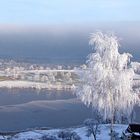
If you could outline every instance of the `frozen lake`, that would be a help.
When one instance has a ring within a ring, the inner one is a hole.
[[[51,91],[43,90],[39,91],[32,89],[0,89],[0,130],[2,131],[21,130],[29,128],[42,127],[50,127],[54,128],[63,127],[69,127],[79,125],[81,125],[86,118],[89,118],[94,116],[91,110],[81,103],[72,92],[73,91]],[[140,108],[136,108],[136,121],[140,123]]]
[[[60,127],[68,127],[72,126],[79,125],[87,118],[91,117],[92,113],[90,109],[89,109],[78,100],[76,98],[71,91],[49,91],[43,90],[39,92],[39,91],[31,89],[0,89],[0,130],[8,131],[9,130],[21,130],[29,128],[40,127],[51,127],[55,128]]]

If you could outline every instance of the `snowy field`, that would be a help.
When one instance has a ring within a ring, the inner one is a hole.
[[[0,72],[0,88],[20,88],[18,89],[27,88],[31,88],[41,90],[41,89],[45,89],[52,90],[52,89],[59,90],[65,90],[74,89],[79,82],[79,80],[75,70],[64,70],[66,69],[60,70],[28,70],[22,71],[18,69],[17,70],[13,69],[12,70],[10,69],[8,73],[7,70],[1,71]],[[134,81],[134,87],[137,89],[139,89],[140,85],[140,76],[139,74],[135,74]]]
[[[13,136],[4,136],[6,137],[1,136],[0,139],[2,140],[6,140],[8,138],[11,140],[50,140],[50,139],[43,139],[43,138],[52,136],[56,138],[56,139],[53,140],[63,140],[62,139],[58,137],[59,132],[61,131],[76,132],[76,133],[81,139],[82,140],[93,140],[92,135],[91,137],[87,137],[86,135],[87,129],[86,127],[78,127],[80,128],[76,127],[78,128],[69,128],[64,130],[62,129],[43,130],[35,130],[19,133]],[[100,128],[100,134],[97,135],[97,140],[109,140],[110,138],[109,134],[110,130],[110,125],[108,124],[104,124],[106,125],[101,125]],[[115,132],[116,131],[119,135],[120,138],[122,134],[122,130],[123,132],[127,127],[127,125],[119,125],[118,124],[114,125]],[[52,140],[54,139],[51,139]]]

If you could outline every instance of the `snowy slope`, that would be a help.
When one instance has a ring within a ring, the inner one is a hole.
[[[62,139],[58,138],[58,132],[62,130],[63,129],[53,129],[51,130],[36,130],[30,131],[19,133],[11,137],[10,136],[8,137],[12,140],[30,140],[28,139],[37,140],[41,140],[42,136],[47,135],[52,136],[56,136],[57,139],[60,140]],[[101,132],[101,133],[97,135],[97,140],[109,140],[110,138],[109,134],[110,130],[109,124],[104,124],[103,126],[102,124],[100,128]],[[84,127],[81,127],[77,128],[72,128],[66,129],[73,132],[76,132],[81,138],[81,140],[93,140],[92,137],[87,137],[86,134],[86,128]],[[119,136],[121,136],[123,130],[124,131],[127,127],[127,125],[120,125],[116,124],[115,126],[114,124],[114,128],[117,133],[119,133]],[[2,136],[0,137],[1,139],[2,137]]]

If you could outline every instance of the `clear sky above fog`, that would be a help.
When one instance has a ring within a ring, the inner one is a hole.
[[[52,24],[52,23],[56,24],[81,23],[88,23],[102,21],[139,21],[140,19],[140,0],[0,0],[0,24]]]

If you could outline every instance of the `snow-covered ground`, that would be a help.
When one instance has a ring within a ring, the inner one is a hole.
[[[8,62],[4,60],[0,60],[0,88],[27,88],[44,89],[51,89],[62,90],[72,89],[76,87],[79,82],[79,79],[77,73],[78,68],[86,69],[86,65],[82,65],[77,68],[68,66],[67,67],[61,66],[45,67],[47,66],[36,65],[21,63],[17,63],[14,61],[10,61]],[[140,64],[138,63],[134,63],[133,61],[132,66],[135,72],[134,83],[135,90],[140,91],[139,86],[140,88]]]
[[[42,89],[46,89],[53,90],[51,89],[60,90],[74,89],[79,82],[78,76],[77,76],[75,71],[73,70],[66,70],[62,69],[64,70],[32,70],[18,71],[18,70],[14,73],[11,72],[8,74],[3,71],[0,71],[0,88],[27,88]],[[135,74],[134,81],[134,86],[136,90],[140,90],[139,88],[140,86],[140,76],[139,74]]]
[[[41,138],[43,138],[43,136],[54,136],[58,139],[56,140],[63,140],[60,138],[58,138],[58,133],[64,129],[53,129],[51,130],[35,130],[23,132],[17,134],[13,136],[5,136],[7,137],[0,136],[0,139],[6,140],[6,138],[8,138],[12,140],[45,140]],[[110,138],[109,134],[110,130],[110,124],[104,124],[100,126],[100,134],[97,135],[97,140],[109,140]],[[79,137],[80,135],[81,140],[93,140],[93,138],[92,137],[88,137],[86,136],[87,128],[85,127],[78,127],[80,128],[76,127],[78,128],[73,128],[65,129],[65,131],[68,130],[66,131],[72,132],[76,132]],[[114,129],[119,135],[120,138],[122,134],[122,130],[123,132],[127,127],[127,125],[122,125],[116,124],[114,125]]]
[[[13,80],[12,80],[8,80],[4,81],[0,81],[0,88],[31,88],[40,90],[41,89],[49,89],[47,90],[51,89],[52,91],[52,89],[61,90],[70,89],[74,88],[74,85],[72,85],[56,82],[55,84],[49,83],[34,82],[30,81]]]

